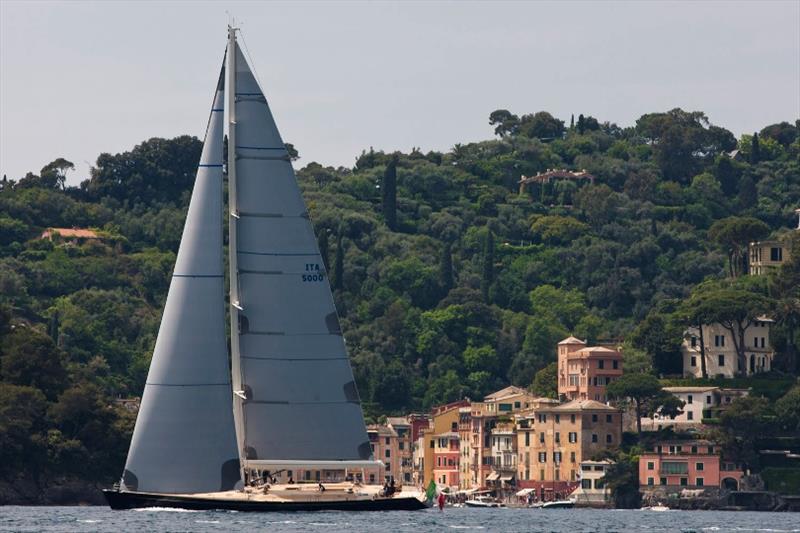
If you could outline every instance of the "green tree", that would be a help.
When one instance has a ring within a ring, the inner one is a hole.
[[[398,159],[397,155],[393,155],[389,160],[384,173],[382,187],[382,204],[384,219],[388,228],[394,231],[397,227],[397,167]]]
[[[558,384],[558,362],[553,362],[536,372],[533,382],[529,388],[532,393],[540,397],[554,398],[558,398],[558,394],[557,390]]]
[[[504,109],[499,109],[492,112],[489,117],[489,124],[495,127],[495,134],[502,137],[516,133],[519,127],[519,117]]]
[[[637,418],[637,432],[641,435],[641,418],[658,412],[668,416],[675,416],[679,411],[682,402],[672,395],[663,390],[657,378],[651,374],[633,373],[626,373],[606,386],[609,397],[619,400],[629,399],[633,401]]]
[[[481,285],[484,301],[489,302],[489,294],[490,288],[494,280],[495,273],[494,256],[495,250],[494,239],[494,235],[491,229],[488,229],[486,235],[483,250],[483,263]]]
[[[446,242],[442,248],[439,269],[439,282],[444,296],[452,289],[454,281],[451,242]]]
[[[747,358],[745,352],[745,331],[756,322],[758,318],[768,312],[772,306],[771,301],[763,295],[747,290],[734,287],[725,287],[714,290],[708,290],[704,295],[704,314],[710,323],[718,323],[731,334],[738,361],[738,373],[747,374]]]
[[[758,201],[758,192],[755,183],[750,175],[746,173],[739,182],[739,191],[737,195],[737,199],[739,206],[743,209],[747,209],[755,206]]]
[[[12,333],[6,336],[3,342],[3,354],[0,358],[0,374],[5,381],[20,386],[29,386],[39,389],[49,398],[54,398],[63,388],[66,375],[63,360],[63,355],[50,338],[30,328],[17,327]]]
[[[342,236],[342,230],[341,228],[337,235],[337,242],[335,260],[333,275],[333,286],[335,290],[342,290],[344,286],[344,250]]]
[[[760,152],[760,145],[758,136],[757,132],[753,134],[751,141],[750,160],[750,164],[756,164],[760,161],[761,157]]]
[[[734,278],[746,272],[746,253],[750,242],[761,239],[769,233],[769,226],[763,222],[753,217],[729,217],[716,221],[710,228],[708,232],[709,238],[718,245],[727,253],[730,277]]]
[[[774,408],[777,422],[784,430],[793,434],[800,434],[800,385],[796,385],[777,401]]]

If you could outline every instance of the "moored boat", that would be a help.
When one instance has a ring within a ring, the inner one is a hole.
[[[467,500],[463,503],[467,506],[470,507],[498,508],[507,506],[504,503],[490,496],[476,496],[475,498]]]

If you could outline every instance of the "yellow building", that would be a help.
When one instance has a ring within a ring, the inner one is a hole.
[[[422,485],[426,486],[434,477],[433,471],[436,461],[437,449],[444,453],[444,447],[439,447],[439,439],[448,439],[447,449],[450,445],[450,433],[455,434],[458,438],[459,408],[470,405],[468,399],[455,402],[432,409],[430,426],[422,431],[420,439],[423,445],[422,458],[422,470],[423,474]],[[448,449],[447,454],[452,454]]]
[[[750,243],[748,252],[749,272],[752,275],[762,275],[766,274],[771,270],[779,267],[790,258],[790,250],[788,244],[781,241],[774,240],[770,241],[759,241]]]

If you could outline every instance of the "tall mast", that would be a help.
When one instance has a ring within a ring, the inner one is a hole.
[[[244,437],[243,413],[241,407],[241,402],[244,398],[241,383],[239,339],[239,312],[241,308],[239,303],[237,245],[238,202],[236,184],[236,67],[236,27],[228,25],[228,45],[226,73],[227,80],[226,97],[226,106],[228,114],[228,147],[227,156],[229,223],[229,245],[230,323],[231,363],[234,421],[240,460],[240,470],[242,467],[242,452]],[[242,470],[242,480],[246,479]]]

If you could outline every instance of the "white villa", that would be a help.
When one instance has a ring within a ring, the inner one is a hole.
[[[705,351],[707,373],[709,377],[733,377],[738,374],[749,375],[769,371],[772,367],[774,352],[770,342],[770,328],[774,321],[763,316],[746,329],[744,334],[746,363],[745,368],[740,368],[734,343],[730,332],[719,324],[704,325],[702,329]],[[698,328],[691,327],[685,333],[681,349],[683,357],[683,376],[688,377],[702,377],[700,340]]]

